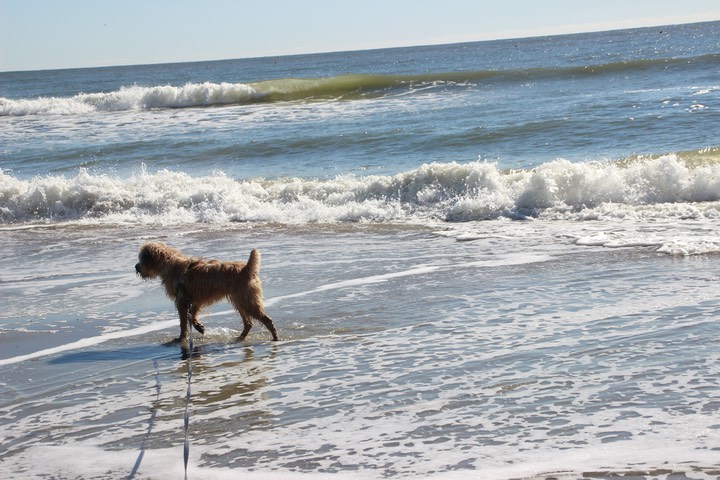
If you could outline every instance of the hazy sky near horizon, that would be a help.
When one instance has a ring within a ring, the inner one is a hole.
[[[720,20],[720,2],[716,0],[576,0],[516,0],[494,1],[464,0],[427,1],[423,0],[368,0],[352,2],[330,0],[251,2],[239,0],[119,0],[0,0],[0,71],[12,71],[210,60],[448,43],[581,32]]]

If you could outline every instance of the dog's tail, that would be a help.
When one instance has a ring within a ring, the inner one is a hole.
[[[245,268],[252,274],[258,274],[260,268],[261,260],[261,256],[259,250],[253,249],[250,254],[248,261]]]

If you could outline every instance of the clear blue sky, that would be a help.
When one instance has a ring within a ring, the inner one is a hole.
[[[716,20],[720,20],[720,0],[396,0],[197,0],[0,0],[0,71],[27,70],[208,60],[444,43],[591,31]]]

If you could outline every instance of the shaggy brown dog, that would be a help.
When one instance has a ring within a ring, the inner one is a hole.
[[[252,250],[247,264],[240,262],[224,262],[191,257],[184,255],[178,250],[158,242],[150,242],[140,247],[139,262],[135,265],[136,273],[146,280],[159,277],[169,298],[173,300],[180,317],[180,336],[177,340],[182,341],[188,339],[188,313],[195,329],[204,335],[204,325],[197,320],[197,314],[203,308],[224,299],[228,300],[240,314],[244,327],[239,340],[245,339],[252,326],[253,318],[259,320],[271,332],[274,341],[279,339],[271,318],[264,313],[262,286],[258,273],[260,266],[260,253],[256,250]]]

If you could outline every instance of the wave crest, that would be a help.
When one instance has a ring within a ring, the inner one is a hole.
[[[50,97],[46,98],[12,100],[0,97],[0,116],[49,115],[66,115],[113,111],[180,108],[247,103],[258,100],[262,95],[250,85],[225,83],[218,84],[206,82],[201,84],[187,84],[181,87],[167,86],[143,87],[138,86],[124,87],[117,91],[108,93],[82,93],[69,98]]]
[[[79,115],[100,111],[113,111],[202,107],[265,102],[328,100],[362,98],[366,95],[383,95],[398,88],[404,91],[420,90],[439,85],[470,85],[489,82],[526,82],[531,79],[573,77],[591,75],[611,74],[694,63],[703,63],[715,68],[720,60],[720,53],[688,58],[659,58],[586,65],[501,70],[478,70],[406,75],[380,74],[353,74],[319,78],[282,78],[249,83],[189,83],[183,86],[123,87],[116,91],[101,93],[81,93],[72,97],[44,97],[32,99],[16,99],[0,98],[0,116],[49,115]]]
[[[6,172],[0,173],[0,219],[5,223],[81,221],[95,223],[149,223],[170,224],[244,222],[268,222],[286,224],[357,222],[424,222],[430,220],[458,222],[504,218],[536,218],[585,220],[603,217],[664,218],[720,218],[720,163],[708,162],[692,165],[673,154],[655,158],[622,162],[577,164],[562,160],[550,162],[532,170],[501,171],[493,163],[432,163],[398,175],[361,177],[345,175],[329,179],[261,179],[237,181],[221,173],[203,177],[192,177],[186,173],[164,170],[153,173],[144,170],[128,178],[116,178],[80,170],[74,177],[48,176],[21,181]]]

